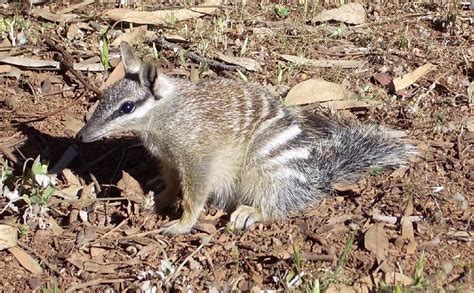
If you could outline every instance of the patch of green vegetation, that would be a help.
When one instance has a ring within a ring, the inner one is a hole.
[[[377,165],[370,168],[369,172],[370,176],[374,177],[378,177],[379,176],[384,172],[385,168],[383,166]]]
[[[290,12],[290,11],[288,7],[281,4],[276,4],[274,7],[274,11],[277,16],[281,18],[284,18],[288,16]]]
[[[110,59],[109,54],[109,41],[110,37],[108,34],[108,28],[104,28],[106,29],[103,29],[99,32],[100,38],[99,48],[100,52],[100,60],[106,73],[109,68],[109,63]]]
[[[0,196],[7,199],[7,205],[0,211],[0,215],[7,210],[17,214],[21,207],[26,214],[25,219],[32,215],[33,211],[33,206],[38,206],[39,213],[45,212],[51,197],[56,190],[55,184],[56,176],[52,174],[48,174],[48,163],[40,160],[38,156],[35,160],[31,159],[26,160],[23,167],[23,174],[20,176],[14,176],[5,162],[2,162],[0,178]],[[33,160],[33,163],[30,169],[27,168],[28,163]],[[23,209],[26,203],[27,209]]]

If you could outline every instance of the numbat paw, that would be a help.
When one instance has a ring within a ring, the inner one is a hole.
[[[167,223],[162,226],[162,233],[166,235],[177,235],[188,234],[192,230],[193,224],[190,224],[184,223],[180,220],[174,220]]]
[[[251,206],[241,205],[231,214],[230,221],[231,227],[236,230],[243,230],[249,227],[254,224],[262,221],[263,219],[261,214],[259,210]]]

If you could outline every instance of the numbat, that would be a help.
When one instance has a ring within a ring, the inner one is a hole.
[[[291,213],[301,210],[331,193],[331,184],[354,179],[373,165],[394,167],[405,162],[413,147],[393,140],[377,126],[342,123],[314,113],[305,115],[296,109],[286,108],[261,86],[228,79],[207,80],[194,84],[186,80],[168,77],[158,72],[154,64],[147,62],[142,63],[134,55],[132,48],[126,43],[121,43],[121,52],[126,76],[106,90],[101,101],[90,119],[76,136],[84,142],[91,142],[115,132],[132,131],[137,133],[150,153],[160,158],[166,187],[158,196],[157,209],[163,209],[172,204],[181,189],[183,197],[183,213],[180,219],[167,223],[162,231],[167,234],[182,234],[189,233],[210,198],[218,206],[233,211],[229,220],[235,229],[244,229],[255,223],[284,218]]]

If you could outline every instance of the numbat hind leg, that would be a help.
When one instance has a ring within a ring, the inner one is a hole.
[[[262,222],[264,220],[261,211],[257,208],[250,206],[244,205],[240,205],[231,215],[230,219],[230,223],[234,229],[238,230],[242,230],[246,229],[252,225],[256,223]]]

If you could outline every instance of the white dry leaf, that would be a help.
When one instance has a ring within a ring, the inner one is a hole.
[[[365,61],[355,60],[336,60],[326,59],[320,60],[312,59],[291,55],[283,54],[279,56],[284,60],[293,63],[297,65],[310,66],[324,68],[328,68],[337,67],[347,69],[358,68],[365,64]]]
[[[112,9],[105,12],[105,16],[115,21],[124,21],[132,23],[160,25],[191,19],[198,18],[215,12],[222,1],[220,0],[206,0],[201,4],[190,9],[175,9],[151,11],[136,11],[131,9],[121,8]]]
[[[0,224],[0,251],[17,245],[17,229],[16,227],[5,224]]]
[[[395,78],[393,81],[394,87],[396,92],[400,90],[404,89],[416,82],[417,80],[430,71],[436,67],[431,63],[427,63],[417,68],[411,72],[404,75],[400,77]]]
[[[257,72],[261,70],[261,64],[257,61],[251,58],[229,56],[222,54],[218,53],[218,58],[223,61],[230,64],[242,66],[244,68],[249,71],[255,71]]]
[[[15,189],[12,191],[11,192],[7,186],[4,186],[3,191],[3,197],[7,198],[10,202],[14,202],[20,199],[19,193],[18,190]]]
[[[50,67],[57,69],[61,68],[60,67],[60,63],[58,61],[42,60],[36,59],[17,56],[9,56],[1,59],[0,60],[1,63],[5,63],[7,64],[25,67],[31,67],[35,68]]]
[[[315,79],[309,79],[299,83],[292,88],[288,93],[285,99],[285,104],[289,106],[330,101],[341,100],[354,95],[350,91],[346,90],[342,85],[326,81],[322,79],[319,78]]]
[[[56,184],[56,174],[36,174],[35,176],[35,180],[41,187],[45,188],[49,186],[50,185],[55,186]]]
[[[51,12],[48,8],[36,8],[32,10],[32,14],[40,17],[49,21],[54,22],[60,23],[62,24],[70,21],[79,16],[76,14],[60,13],[56,14]]]
[[[336,21],[343,22],[349,24],[361,24],[365,22],[367,17],[366,12],[362,4],[358,3],[350,3],[335,9],[325,10],[320,13],[313,18],[311,22],[317,22]]]
[[[124,33],[117,37],[110,45],[110,47],[118,47],[121,43],[122,42],[126,42],[132,45],[139,43],[141,43],[145,37],[147,31],[147,27],[146,25],[142,25],[137,27],[130,31]]]
[[[386,232],[384,231],[383,224],[373,224],[366,232],[364,238],[364,245],[367,250],[373,253],[376,257],[379,264],[386,259],[388,255],[389,245],[388,236]]]

